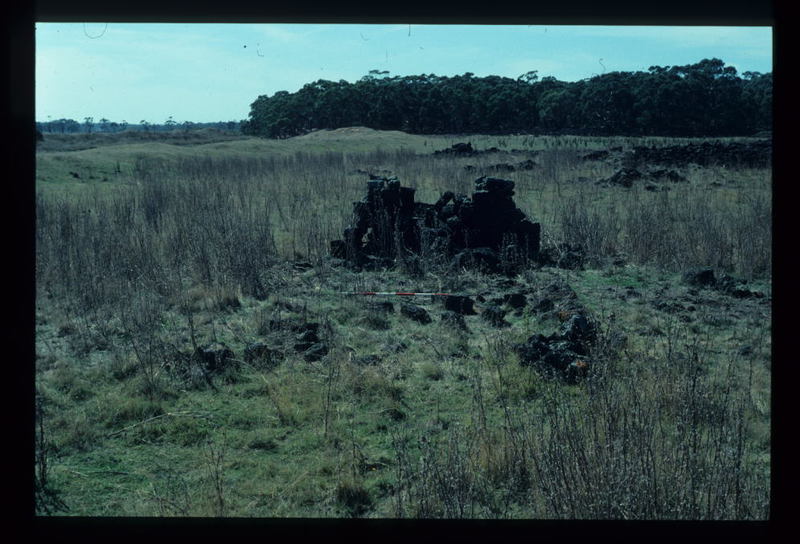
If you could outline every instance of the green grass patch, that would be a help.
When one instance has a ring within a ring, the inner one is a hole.
[[[90,142],[94,148],[71,151],[54,146],[37,154],[37,380],[51,481],[75,516],[444,517],[744,519],[765,517],[769,489],[771,317],[768,229],[762,223],[766,171],[703,169],[691,183],[661,194],[576,181],[609,176],[617,166],[578,160],[584,150],[677,143],[668,139],[506,136],[421,136],[343,129],[284,140],[241,139]],[[470,193],[476,174],[463,166],[484,168],[500,158],[434,158],[431,153],[460,141],[531,155],[541,166],[513,173],[517,203],[542,225],[546,243],[581,239],[593,258],[578,270],[533,267],[510,279],[429,266],[413,278],[398,271],[356,271],[334,266],[326,257],[330,240],[340,238],[370,171],[395,174],[418,189],[418,200],[433,202],[445,188]],[[577,303],[599,322],[601,343],[588,356],[597,370],[575,386],[521,364],[515,346],[532,335],[556,333],[563,324],[558,311]],[[422,325],[399,313],[378,311],[368,300],[343,294],[365,290],[458,292],[472,296],[479,312],[505,293],[525,292],[528,304],[518,311],[506,306],[508,327],[496,329],[478,315],[464,317],[466,332],[441,320],[441,301],[419,299],[433,321]],[[682,268],[700,263],[751,278],[748,287],[765,292],[766,298],[738,299],[709,290],[693,290],[681,281]],[[316,322],[329,354],[309,363],[295,347],[299,326]],[[192,354],[194,347],[222,342],[234,353],[227,367],[205,374]],[[554,311],[534,311],[532,305],[558,279],[573,287],[577,300],[554,298]],[[272,350],[269,362],[247,361],[245,348],[258,341]],[[715,194],[706,174],[734,181]],[[682,242],[684,261],[675,261],[672,240]]]

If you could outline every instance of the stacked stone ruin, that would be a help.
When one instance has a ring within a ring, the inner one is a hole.
[[[529,220],[513,201],[514,181],[482,176],[475,181],[475,190],[470,197],[447,191],[433,204],[414,202],[415,188],[401,186],[396,178],[371,179],[367,184],[367,195],[353,206],[354,222],[344,231],[344,239],[331,241],[331,254],[359,268],[390,267],[400,261],[427,256],[446,257],[455,268],[476,266],[490,272],[508,271],[527,260],[536,258],[540,248],[540,225]]]

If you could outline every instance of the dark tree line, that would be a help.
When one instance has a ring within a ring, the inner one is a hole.
[[[428,134],[455,133],[561,133],[611,135],[721,136],[749,135],[772,127],[772,73],[747,72],[738,75],[736,69],[717,59],[706,59],[693,65],[664,67],[652,66],[645,72],[613,72],[574,82],[564,82],[551,77],[540,78],[534,70],[515,79],[497,76],[475,77],[472,73],[451,77],[424,75],[388,77],[388,72],[373,70],[357,82],[319,80],[308,84],[295,93],[280,91],[271,96],[261,95],[253,102],[248,120],[242,122],[242,130],[247,134],[276,138],[290,137],[314,130],[356,126]]]

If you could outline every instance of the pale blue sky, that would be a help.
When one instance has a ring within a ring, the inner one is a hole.
[[[770,27],[551,26],[468,25],[255,24],[36,23],[36,121],[66,117],[82,121],[87,116],[117,121],[162,123],[170,116],[179,123],[239,120],[247,118],[251,103],[260,95],[284,90],[294,92],[305,84],[319,79],[356,81],[372,69],[388,70],[391,75],[433,74],[451,76],[471,72],[478,76],[497,75],[515,78],[531,70],[566,81],[574,81],[605,72],[646,70],[651,65],[685,65],[716,56],[740,71],[772,71],[772,31]]]

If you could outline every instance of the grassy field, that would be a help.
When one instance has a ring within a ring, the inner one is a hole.
[[[41,514],[97,516],[380,517],[656,519],[764,519],[769,517],[771,316],[771,172],[769,168],[678,166],[687,182],[641,182],[629,188],[599,183],[623,166],[617,160],[583,160],[588,151],[686,143],[678,139],[505,136],[423,136],[350,127],[284,140],[237,138],[213,132],[156,139],[137,135],[47,137],[37,152],[36,470]],[[588,259],[582,269],[531,267],[511,279],[453,270],[431,258],[417,271],[354,272],[328,258],[328,241],[339,238],[351,219],[352,203],[364,196],[368,174],[397,175],[403,184],[417,187],[417,200],[433,203],[445,189],[470,194],[476,177],[486,174],[515,180],[515,203],[542,227],[544,245],[581,244]],[[535,333],[549,334],[561,326],[559,309],[583,306],[601,326],[590,376],[573,386],[521,365],[513,346]],[[471,295],[480,314],[465,317],[465,331],[439,318],[443,309],[437,300],[415,300],[434,318],[429,325],[410,320],[395,306],[387,312],[368,298],[343,295],[354,290],[443,291]],[[741,278],[764,297],[741,298],[684,283],[683,272],[703,266]],[[196,347],[222,344],[232,350],[234,364],[209,381],[191,372]],[[525,293],[528,303],[521,309],[506,307],[508,327],[495,328],[480,315],[490,301],[509,293]],[[301,325],[316,322],[329,353],[309,362],[294,348]],[[460,140],[501,151],[469,157],[433,156]],[[533,303],[547,296],[555,302],[554,311],[540,312]],[[268,354],[249,358],[247,348],[259,341]],[[526,170],[502,171],[527,159],[536,164]]]

